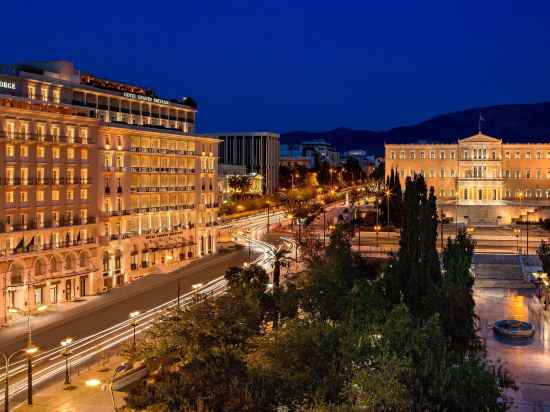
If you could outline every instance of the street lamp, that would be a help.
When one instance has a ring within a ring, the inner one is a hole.
[[[72,337],[67,337],[67,338],[61,341],[60,343],[62,347],[61,354],[61,355],[65,357],[65,380],[64,384],[66,385],[70,385],[71,384],[70,377],[69,362],[69,358],[71,354],[70,346],[73,341]]]
[[[130,320],[130,324],[133,328],[133,348],[135,351],[136,345],[136,327],[138,323],[137,317],[140,315],[140,311],[136,310],[137,311],[130,312],[129,316]]]
[[[194,292],[194,298],[196,304],[198,301],[198,295],[199,291],[203,286],[203,284],[202,283],[192,284],[192,288]],[[246,268],[250,265],[248,264],[244,267]],[[245,263],[246,265],[246,262]]]
[[[374,226],[374,229],[376,233],[376,245],[378,253],[380,252],[379,247],[379,233],[381,229],[381,226],[377,224],[377,225]]]
[[[475,228],[470,226],[470,227],[467,228],[466,231],[468,235],[472,236],[475,230]]]
[[[33,344],[32,340],[32,336],[31,317],[33,314],[45,311],[47,309],[47,305],[40,305],[33,311],[30,309],[24,310],[14,307],[10,307],[8,310],[9,313],[19,313],[24,315],[27,319],[27,349],[24,350],[27,355],[27,378],[28,382],[27,389],[27,401],[28,405],[32,405],[33,401],[32,374],[32,355],[38,351],[38,348]]]
[[[521,230],[517,228],[515,228],[514,231],[513,231],[516,238],[516,252],[519,253],[519,239],[521,232]]]
[[[0,351],[0,356],[4,358],[5,374],[4,403],[4,411],[9,412],[9,369],[10,363],[13,357],[20,353],[24,353],[28,356],[30,356],[38,351],[38,347],[34,346],[28,346],[24,349],[18,350],[8,355]],[[32,405],[32,398],[31,403]]]
[[[385,195],[387,199],[387,222],[388,228],[390,225],[390,200],[391,192],[388,188],[385,192]]]
[[[455,238],[458,237],[458,207],[459,193],[457,190],[455,193],[455,230],[456,228]]]

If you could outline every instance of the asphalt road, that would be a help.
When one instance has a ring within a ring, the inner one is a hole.
[[[51,326],[33,330],[33,341],[43,350],[58,346],[60,341],[69,336],[76,338],[87,336],[105,329],[110,326],[127,319],[130,312],[137,310],[144,311],[176,297],[179,282],[182,294],[192,290],[192,284],[205,283],[224,274],[226,270],[232,266],[240,265],[248,259],[248,252],[245,248],[241,250],[218,255],[213,257],[207,261],[197,261],[184,268],[169,274],[156,274],[140,279],[129,285],[124,286],[125,290],[119,301],[110,302],[106,299],[105,305],[94,307],[93,311],[83,310],[81,315],[76,314],[66,321],[57,322]],[[0,332],[0,351],[10,353],[24,346],[26,337],[23,335],[16,339],[5,337]]]

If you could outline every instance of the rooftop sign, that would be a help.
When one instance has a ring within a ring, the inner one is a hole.
[[[166,104],[165,105],[169,104],[169,101],[164,99],[157,98],[153,98],[148,96],[141,95],[127,92],[125,92],[123,96],[134,100],[139,100],[147,102],[162,104]]]
[[[11,82],[1,81],[0,79],[0,88],[3,88],[15,90],[16,88],[16,84]]]

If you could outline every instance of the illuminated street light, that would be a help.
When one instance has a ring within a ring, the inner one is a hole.
[[[131,312],[129,315],[130,320],[130,324],[133,328],[133,348],[135,351],[136,345],[136,326],[138,325],[138,321],[137,318],[140,314],[140,311],[136,311],[138,310]]]
[[[99,379],[93,378],[85,381],[85,385],[89,387],[96,387],[100,385],[101,383],[101,381]]]
[[[70,337],[67,338],[60,342],[61,346],[62,346],[61,355],[65,357],[65,385],[70,385],[71,383],[70,379],[69,358],[71,354],[70,346],[73,341],[74,340]]]

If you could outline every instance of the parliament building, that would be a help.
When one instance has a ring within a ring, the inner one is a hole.
[[[151,89],[82,72],[66,61],[50,61],[0,66],[0,290],[0,325],[11,321],[15,309],[26,311],[63,302],[79,300],[86,296],[104,292],[152,273],[170,272],[195,258],[216,252],[218,193],[218,139],[194,133],[197,109],[195,102],[188,98],[168,100],[160,97]]]
[[[428,187],[433,186],[438,200],[438,206],[447,218],[461,222],[475,224],[509,224],[519,220],[537,221],[550,216],[550,143],[505,143],[500,139],[479,133],[473,136],[459,140],[456,144],[385,144],[386,176],[394,169],[398,171],[403,184],[406,177],[420,174],[425,177]]]

